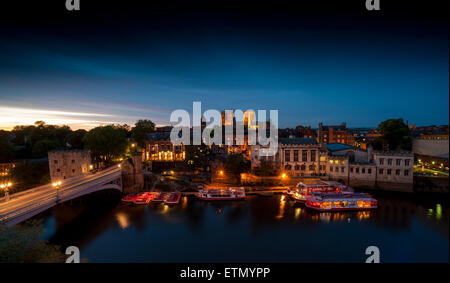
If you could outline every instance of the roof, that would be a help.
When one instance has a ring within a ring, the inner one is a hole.
[[[148,134],[147,135],[147,139],[150,140],[169,140],[170,138],[170,131],[166,131],[168,132],[156,132]]]
[[[331,143],[327,144],[327,150],[334,152],[332,151],[337,151],[346,149],[363,150],[359,148],[351,145],[340,143]]]
[[[294,144],[311,145],[316,145],[318,144],[315,138],[281,138],[277,141],[282,144]]]

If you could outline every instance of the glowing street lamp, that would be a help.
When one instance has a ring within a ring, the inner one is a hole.
[[[11,181],[6,183],[0,184],[0,189],[4,190],[5,192],[5,198],[4,196],[5,201],[9,201],[9,189],[12,185]]]
[[[52,186],[55,187],[56,191],[56,202],[60,201],[59,200],[59,189],[62,183],[61,181],[56,181],[54,182],[53,182]]]
[[[219,176],[223,176],[224,175],[224,171],[222,170],[221,170],[217,173],[219,173]]]

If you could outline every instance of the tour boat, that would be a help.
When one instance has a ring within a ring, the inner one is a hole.
[[[163,192],[160,192],[156,194],[154,198],[152,198],[151,202],[164,202],[167,196],[167,194]]]
[[[316,210],[321,211],[331,211],[354,210],[364,210],[373,209],[377,208],[377,200],[373,198],[370,195],[363,193],[316,193],[313,195],[307,196],[306,203],[306,207]]]
[[[181,195],[181,193],[179,192],[171,192],[168,197],[165,201],[166,204],[176,204],[180,201]]]
[[[245,197],[245,189],[241,188],[229,188],[225,189],[206,189],[200,190],[198,194],[196,195],[198,199],[207,200],[233,200],[244,199]]]
[[[128,194],[121,199],[124,202],[133,202],[134,200],[138,195],[133,193],[129,193],[131,194]]]
[[[297,202],[306,202],[307,197],[316,193],[321,193],[325,194],[329,193],[333,194],[334,193],[342,193],[344,194],[352,192],[350,188],[342,185],[338,183],[333,185],[324,183],[313,184],[309,184],[299,183],[295,189],[291,194],[291,197]]]

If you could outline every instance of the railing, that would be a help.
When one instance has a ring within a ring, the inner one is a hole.
[[[0,223],[3,223],[20,216],[28,214],[36,210],[47,206],[51,204],[57,204],[61,200],[63,201],[72,195],[80,193],[80,190],[75,190],[81,185],[93,182],[121,171],[121,169],[114,166],[100,172],[95,173],[92,178],[84,179],[86,175],[73,179],[69,179],[69,184],[66,183],[63,188],[56,190],[50,185],[46,185],[24,192],[19,196],[22,196],[41,190],[52,188],[52,190],[44,191],[42,195],[37,196],[37,197],[20,204],[20,208],[8,212],[4,214],[0,214]],[[89,186],[83,189],[90,189],[93,186]]]

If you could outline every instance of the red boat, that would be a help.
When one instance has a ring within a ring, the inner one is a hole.
[[[151,201],[154,202],[164,202],[167,196],[167,194],[163,192],[158,192],[155,196]]]
[[[181,193],[179,192],[174,192],[170,193],[168,197],[165,201],[166,204],[176,204],[180,201],[181,195]]]
[[[207,200],[235,200],[244,199],[245,197],[245,189],[241,188],[229,188],[225,189],[206,189],[200,190],[198,194],[196,195],[198,199]]]
[[[322,194],[318,193],[311,196],[307,196],[306,207],[316,210],[321,211],[331,211],[354,210],[364,210],[373,209],[377,208],[377,200],[373,198],[369,195],[364,193],[328,193]]]
[[[133,193],[129,193],[131,194],[128,194],[122,198],[122,201],[125,202],[133,202],[134,200],[138,195]]]
[[[147,204],[153,197],[153,193],[149,192],[145,192],[137,195],[133,201],[134,204]]]

